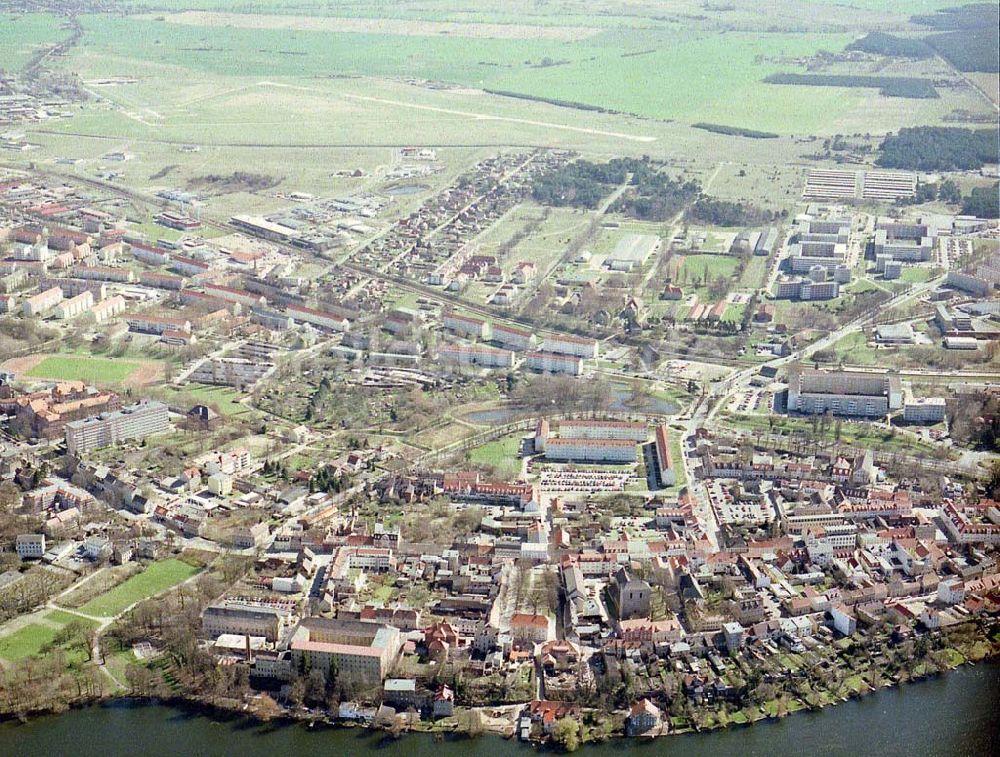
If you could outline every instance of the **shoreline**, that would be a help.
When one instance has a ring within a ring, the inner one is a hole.
[[[499,729],[485,725],[475,732],[457,726],[445,728],[435,727],[435,721],[420,721],[417,728],[405,726],[397,731],[363,721],[351,721],[310,713],[294,713],[285,711],[272,718],[261,718],[244,703],[239,706],[229,706],[224,702],[211,702],[181,695],[170,697],[146,697],[126,695],[112,695],[82,699],[63,708],[52,708],[25,713],[21,716],[9,714],[0,715],[0,726],[11,724],[28,724],[46,717],[55,717],[91,707],[172,707],[213,720],[247,720],[261,726],[268,725],[282,726],[301,725],[310,730],[363,730],[373,734],[380,733],[387,739],[398,741],[412,735],[471,740],[486,736],[517,742],[533,748],[559,748],[546,739],[516,740],[514,727]],[[705,734],[739,728],[747,728],[762,723],[776,723],[795,715],[820,712],[855,700],[860,701],[881,691],[927,682],[946,676],[961,668],[1000,663],[1000,649],[991,646],[990,652],[979,660],[966,659],[957,664],[932,673],[926,673],[902,680],[889,678],[878,687],[852,693],[829,702],[813,706],[801,702],[802,706],[779,715],[760,712],[760,717],[742,722],[715,723],[702,727],[696,725],[675,729],[665,725],[659,731],[630,736],[618,729],[604,738],[582,740],[579,746],[584,747],[622,741],[644,743],[676,736]],[[468,710],[494,710],[497,706],[492,705]]]

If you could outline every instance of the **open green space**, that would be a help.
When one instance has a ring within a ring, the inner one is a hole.
[[[48,356],[27,372],[28,377],[61,381],[77,380],[100,385],[121,384],[140,366],[140,362],[110,358],[63,356]]]
[[[81,613],[102,617],[114,617],[133,604],[168,589],[198,573],[198,569],[181,560],[169,559],[152,564],[143,571],[107,592],[89,601],[79,609]]]
[[[521,463],[517,457],[524,434],[519,433],[492,441],[474,449],[469,452],[469,463],[492,466],[496,470],[498,475],[509,477],[516,476],[520,469]]]
[[[15,661],[40,654],[43,647],[53,642],[58,630],[32,622],[0,640],[0,658]]]
[[[63,610],[52,610],[44,615],[46,620],[64,625],[72,623],[77,623],[82,625],[87,628],[95,629],[99,626],[98,622],[92,619],[82,617],[74,613]]]
[[[12,72],[20,71],[41,48],[65,38],[70,34],[60,29],[60,19],[52,15],[37,13],[28,14],[0,14],[0,68]]]
[[[164,398],[170,402],[184,407],[196,404],[203,404],[211,408],[216,408],[221,415],[229,416],[250,412],[248,406],[240,403],[242,396],[234,389],[230,387],[205,385],[190,383],[180,387],[172,386],[164,389]]]

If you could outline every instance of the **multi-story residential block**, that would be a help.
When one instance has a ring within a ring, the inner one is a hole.
[[[438,354],[440,361],[492,368],[513,369],[515,365],[515,355],[513,351],[496,348],[480,344],[453,344],[439,347]]]
[[[336,332],[347,332],[350,328],[350,322],[346,317],[332,313],[307,307],[289,304],[286,308],[286,312],[296,323],[307,323],[315,327]]]
[[[123,297],[119,295],[115,295],[107,299],[97,303],[89,310],[89,318],[96,324],[102,323],[117,315],[121,314],[126,309],[126,303]]]
[[[65,299],[55,306],[53,313],[56,318],[65,320],[75,318],[84,313],[92,307],[94,303],[94,298],[90,291],[85,291],[69,299]]]
[[[578,356],[561,354],[544,351],[532,351],[525,356],[525,364],[528,369],[544,373],[557,373],[578,376],[583,375],[584,365],[584,359]]]
[[[537,337],[529,330],[523,329],[516,327],[500,324],[492,327],[492,341],[493,341],[503,346],[518,351],[533,350],[537,343]]]
[[[70,454],[81,455],[92,450],[130,440],[139,439],[168,430],[169,416],[167,406],[159,402],[141,402],[114,412],[102,414],[94,417],[67,423],[65,429],[67,447]]]
[[[483,319],[462,315],[455,313],[449,313],[443,316],[442,323],[444,328],[458,335],[483,340],[489,340],[491,336],[491,330],[490,323]]]
[[[877,417],[885,415],[888,411],[900,409],[903,404],[902,388],[899,376],[894,374],[839,371],[824,371],[809,369],[798,369],[790,372],[787,405],[789,411],[810,414],[822,414],[829,411],[835,415]]]
[[[905,402],[904,407],[903,418],[905,422],[920,423],[937,423],[945,420],[946,410],[946,402],[944,398],[916,398]]]
[[[599,345],[598,340],[564,335],[545,337],[542,348],[546,352],[576,356],[588,359],[597,359],[599,352]]]
[[[41,559],[46,550],[46,538],[44,534],[33,534],[20,534],[16,536],[15,545],[15,550],[17,554],[22,560],[35,559]]]
[[[35,316],[47,311],[54,307],[62,301],[64,297],[62,289],[58,287],[53,287],[25,299],[22,305],[22,311],[25,316]]]

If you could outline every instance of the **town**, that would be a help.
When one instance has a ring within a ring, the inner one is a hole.
[[[1,145],[13,158],[0,164],[0,715],[22,717],[119,696],[185,701],[268,720],[290,718],[403,731],[497,735],[567,749],[617,736],[650,738],[743,725],[828,706],[995,656],[1000,648],[1000,252],[995,154],[981,166],[932,169],[885,162],[899,139],[938,140],[938,134],[854,136],[858,161],[798,160],[820,146],[804,138],[781,166],[728,155],[701,165],[637,145],[589,150],[578,141],[455,149],[424,140],[348,153],[312,181],[283,179],[248,160],[230,172],[208,173],[216,148],[195,140],[116,140],[72,152],[47,132],[123,110],[138,124],[163,117],[122,97],[139,78],[56,75],[84,33],[74,15],[60,32],[70,34],[0,80]],[[440,116],[462,112],[445,100],[412,106]],[[359,109],[376,95],[345,94]]]

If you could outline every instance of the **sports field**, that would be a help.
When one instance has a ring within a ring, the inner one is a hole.
[[[175,558],[154,563],[143,571],[107,592],[91,600],[78,609],[81,613],[102,617],[115,617],[131,605],[168,589],[195,575],[200,570]]]
[[[2,367],[24,377],[61,381],[69,381],[76,380],[97,385],[145,384],[153,382],[162,375],[162,365],[157,361],[148,361],[100,357],[48,354],[50,355],[33,355],[6,361]]]

